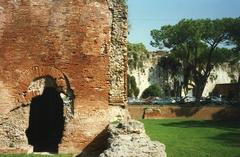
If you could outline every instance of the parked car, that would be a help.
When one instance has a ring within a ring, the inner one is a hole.
[[[135,99],[135,104],[145,104],[147,102],[143,99]]]
[[[196,100],[196,98],[194,97],[187,96],[184,98],[184,102],[195,102]]]
[[[128,104],[142,104],[146,103],[146,101],[142,99],[138,99],[130,97],[128,97]]]
[[[174,100],[177,102],[181,102],[183,99],[180,97],[174,97]]]
[[[223,101],[221,97],[213,96],[210,97],[211,102],[217,103],[221,103]]]
[[[176,103],[176,100],[172,99],[174,98],[169,98],[167,97],[165,98],[157,98],[153,100],[152,99],[152,104],[169,104]]]
[[[209,103],[213,105],[216,104],[222,104],[227,102],[223,99],[223,98],[215,96],[210,96],[206,97],[206,98],[205,102],[209,104]]]
[[[135,101],[135,99],[131,97],[128,97],[128,104],[133,104]]]

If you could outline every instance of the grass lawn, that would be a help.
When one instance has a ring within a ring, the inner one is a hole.
[[[141,120],[145,125],[146,131],[152,140],[157,140],[165,144],[168,157],[240,157],[240,121],[231,122],[221,121],[208,121],[186,120],[172,120],[157,119],[155,120],[147,119],[145,120]]]

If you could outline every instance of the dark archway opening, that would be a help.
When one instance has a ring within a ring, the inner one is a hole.
[[[58,145],[61,141],[63,134],[64,127],[63,106],[63,101],[60,96],[59,92],[57,91],[56,87],[45,87],[43,91],[42,95],[33,98],[30,105],[29,127],[26,131],[26,134],[28,139],[28,143],[33,146],[33,151],[36,152],[43,152],[58,153]]]

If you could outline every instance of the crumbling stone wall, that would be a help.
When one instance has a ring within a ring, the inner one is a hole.
[[[130,121],[121,122],[117,124],[113,124],[109,125],[108,131],[110,135],[108,141],[108,148],[102,153],[101,153],[99,157],[165,157],[167,156],[165,150],[165,145],[161,143],[158,141],[151,141],[151,139],[146,135],[143,123],[140,122],[135,120],[128,120]]]
[[[43,77],[49,76],[55,79],[58,91],[63,94],[62,99],[66,102],[65,105],[69,105],[70,114],[65,115],[65,123],[62,141],[59,147],[59,153],[77,153],[91,151],[102,147],[96,147],[104,138],[104,131],[110,122],[117,119],[114,117],[124,118],[126,113],[126,87],[127,51],[126,47],[127,31],[127,8],[123,1],[115,0],[83,0],[79,1],[71,0],[8,0],[0,2],[0,113],[0,151],[13,150],[27,151],[29,147],[25,133],[29,122],[29,113],[31,100],[42,93],[37,90],[31,90],[34,80]]]

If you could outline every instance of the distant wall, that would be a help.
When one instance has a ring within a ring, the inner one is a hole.
[[[159,58],[163,57],[165,55],[160,53],[157,55],[154,53],[150,53],[150,58],[144,61],[143,64],[143,71],[141,68],[132,70],[133,71],[127,70],[130,75],[135,77],[136,83],[140,91],[138,97],[140,97],[145,89],[149,87],[152,84],[159,84],[159,82],[161,86],[162,79],[158,76],[163,76],[164,74],[157,65],[158,63]],[[239,78],[238,73],[235,73],[231,72],[230,68],[225,65],[224,65],[220,68],[214,68],[211,73],[214,77],[209,77],[208,79],[202,95],[205,97],[209,95],[212,91],[215,88],[216,84],[222,84],[231,83],[231,81],[236,80]],[[190,90],[187,95],[192,95],[192,90]],[[230,73],[233,77],[232,79],[229,75]],[[185,96],[184,91],[181,96]]]
[[[131,118],[136,119],[142,119],[144,114],[144,108],[146,108],[142,105],[128,105],[128,110],[130,114]]]
[[[128,69],[128,74],[135,77],[135,79],[137,86],[139,89],[139,93],[138,97],[142,97],[141,96],[144,90],[150,86],[152,84],[158,83],[159,81],[159,69],[157,68],[158,60],[161,55],[162,54],[158,55],[154,53],[149,53],[149,57],[148,59],[143,61],[143,68],[131,69],[133,70]]]
[[[208,96],[213,90],[217,84],[226,84],[231,83],[232,80],[237,80],[238,76],[238,74],[236,73],[231,72],[230,68],[226,66],[223,65],[222,68],[216,68],[212,70],[214,71],[210,72],[216,76],[214,80],[211,80],[211,77],[208,78],[207,83],[204,89],[203,94],[204,97]],[[229,75],[230,74],[235,77],[231,78]]]
[[[216,106],[183,106],[185,107],[179,106],[149,106],[133,105],[129,105],[128,110],[129,108],[130,115],[135,119],[142,119],[140,118],[148,119],[169,118],[187,118],[191,119],[210,120],[240,120],[240,107],[236,107]]]

